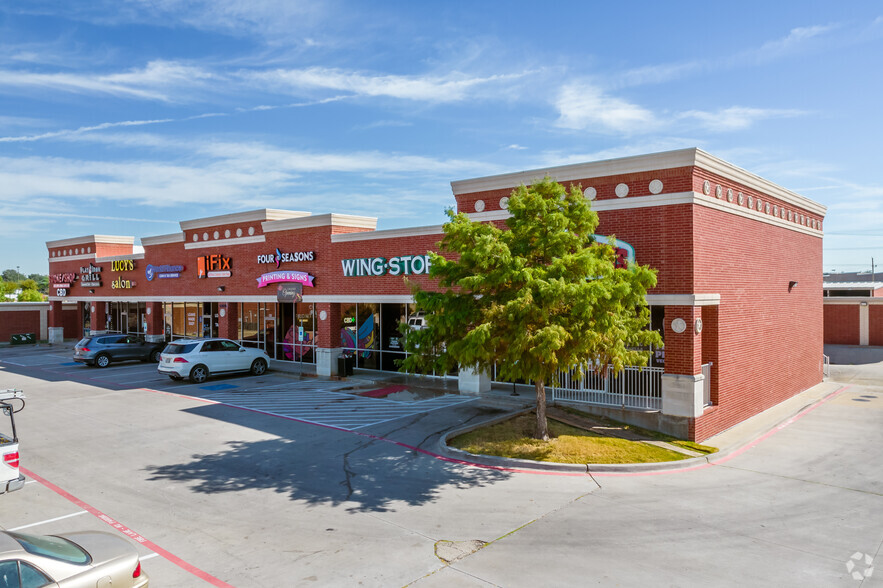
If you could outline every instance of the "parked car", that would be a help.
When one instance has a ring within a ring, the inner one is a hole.
[[[166,344],[165,342],[149,343],[133,335],[111,334],[83,338],[75,345],[73,361],[101,368],[107,367],[112,362],[135,360],[158,363],[160,355]]]
[[[105,532],[77,532],[48,536],[2,531],[0,535],[0,587],[35,588],[50,586],[63,586],[67,588],[94,588],[98,586],[145,588],[149,583],[148,575],[143,571],[136,548],[120,536]]]
[[[5,417],[0,428],[0,494],[19,490],[24,486],[25,478],[20,472],[19,441],[15,424],[14,415],[24,407],[24,396],[21,390],[8,389],[0,391],[0,416],[8,417],[8,426]]]
[[[263,349],[242,346],[235,342],[225,339],[207,338],[205,339],[187,339],[175,340],[168,344],[162,353],[158,372],[168,375],[173,381],[188,378],[195,383],[203,383],[210,375],[240,372],[249,372],[254,375],[260,375],[268,371],[269,357]]]

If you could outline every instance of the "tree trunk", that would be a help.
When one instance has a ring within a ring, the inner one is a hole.
[[[546,414],[546,397],[544,380],[535,380],[536,398],[536,404],[537,424],[535,438],[549,441],[549,435]]]

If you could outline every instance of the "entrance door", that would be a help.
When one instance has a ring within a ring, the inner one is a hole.
[[[263,336],[265,349],[270,358],[276,359],[275,331],[276,325],[276,319],[274,315],[265,315]]]
[[[202,321],[202,337],[212,337],[212,317],[209,315],[204,315]]]

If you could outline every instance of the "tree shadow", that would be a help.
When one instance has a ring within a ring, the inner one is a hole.
[[[387,512],[396,510],[397,505],[419,505],[435,501],[443,490],[476,488],[502,481],[511,476],[509,472],[444,461],[382,438],[325,428],[310,424],[273,418],[265,415],[243,415],[228,407],[213,405],[188,410],[206,417],[228,421],[274,434],[277,438],[254,441],[228,440],[225,450],[212,454],[196,454],[186,463],[151,466],[144,468],[151,474],[150,481],[172,481],[189,483],[192,490],[199,493],[212,494],[250,490],[271,490],[310,505],[327,504],[346,507],[349,512]]]

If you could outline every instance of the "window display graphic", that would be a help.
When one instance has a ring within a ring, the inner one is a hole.
[[[371,314],[356,331],[354,327],[349,327],[341,329],[341,343],[344,348],[356,348],[363,358],[368,358],[373,350],[377,349],[377,341],[375,336],[374,321],[374,315]]]

